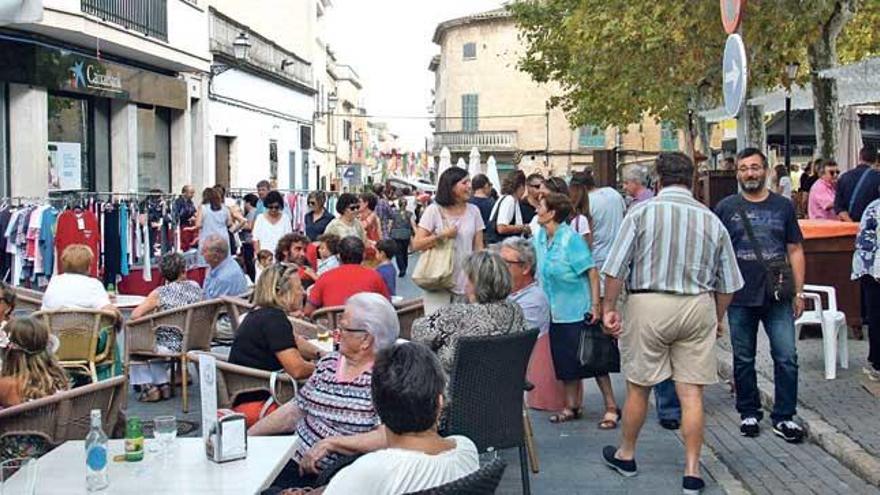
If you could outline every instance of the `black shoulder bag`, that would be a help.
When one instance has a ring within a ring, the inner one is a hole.
[[[490,216],[489,223],[485,228],[484,237],[484,244],[487,245],[498,243],[511,236],[510,234],[502,234],[497,231],[497,219],[502,203],[506,198],[510,198],[516,201],[515,197],[509,195],[505,195],[500,197],[493,208],[494,210],[494,214]],[[511,222],[515,221],[515,211],[514,214],[514,218]]]
[[[764,269],[767,277],[765,281],[765,294],[768,300],[775,302],[784,302],[791,301],[795,296],[794,278],[792,269],[786,255],[783,259],[769,261],[765,260],[761,247],[755,235],[749,218],[745,209],[741,207],[738,211],[742,219],[744,227],[752,245],[753,250],[758,260]]]

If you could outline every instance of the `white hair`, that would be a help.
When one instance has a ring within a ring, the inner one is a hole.
[[[624,173],[624,180],[637,182],[646,187],[647,183],[648,172],[644,167],[640,166],[632,166],[627,169]]]
[[[379,294],[363,292],[354,295],[347,299],[345,306],[351,319],[349,327],[366,330],[375,339],[377,352],[390,347],[395,343],[399,336],[400,330],[399,320],[395,309],[388,299]]]

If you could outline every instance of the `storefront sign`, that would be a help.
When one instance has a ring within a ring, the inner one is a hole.
[[[77,142],[49,142],[48,147],[49,191],[82,190],[82,159],[81,144]]]
[[[65,91],[102,97],[126,100],[139,103],[178,109],[187,109],[188,96],[186,83],[181,79],[147,70],[102,60],[66,50],[10,40],[0,40],[0,80],[10,82],[42,86],[55,91]]]

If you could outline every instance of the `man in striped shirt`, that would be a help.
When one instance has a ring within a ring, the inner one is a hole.
[[[653,200],[637,206],[626,216],[602,270],[606,277],[606,294],[603,304],[604,322],[608,333],[620,339],[621,361],[628,383],[628,392],[623,419],[622,438],[618,448],[608,446],[603,449],[603,457],[609,466],[625,476],[636,475],[635,450],[638,435],[645,418],[651,387],[672,377],[683,410],[682,421],[686,458],[683,489],[698,493],[704,485],[699,473],[699,461],[703,435],[702,386],[716,382],[715,339],[721,334],[724,315],[733,295],[743,284],[729,236],[724,226],[712,212],[693,198],[691,191],[694,169],[692,161],[683,153],[662,153],[655,162],[661,190]],[[625,302],[622,315],[617,312],[617,300],[625,282],[630,295]]]

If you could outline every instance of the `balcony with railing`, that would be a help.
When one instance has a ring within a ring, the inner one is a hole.
[[[476,146],[480,152],[514,152],[518,150],[518,136],[517,131],[477,131],[471,132],[458,131],[454,132],[434,132],[434,149],[438,151],[447,146],[452,153],[469,151]]]
[[[168,11],[167,0],[81,0],[81,11],[87,14],[96,16],[106,22],[117,24],[126,28],[163,41],[168,41]]]

